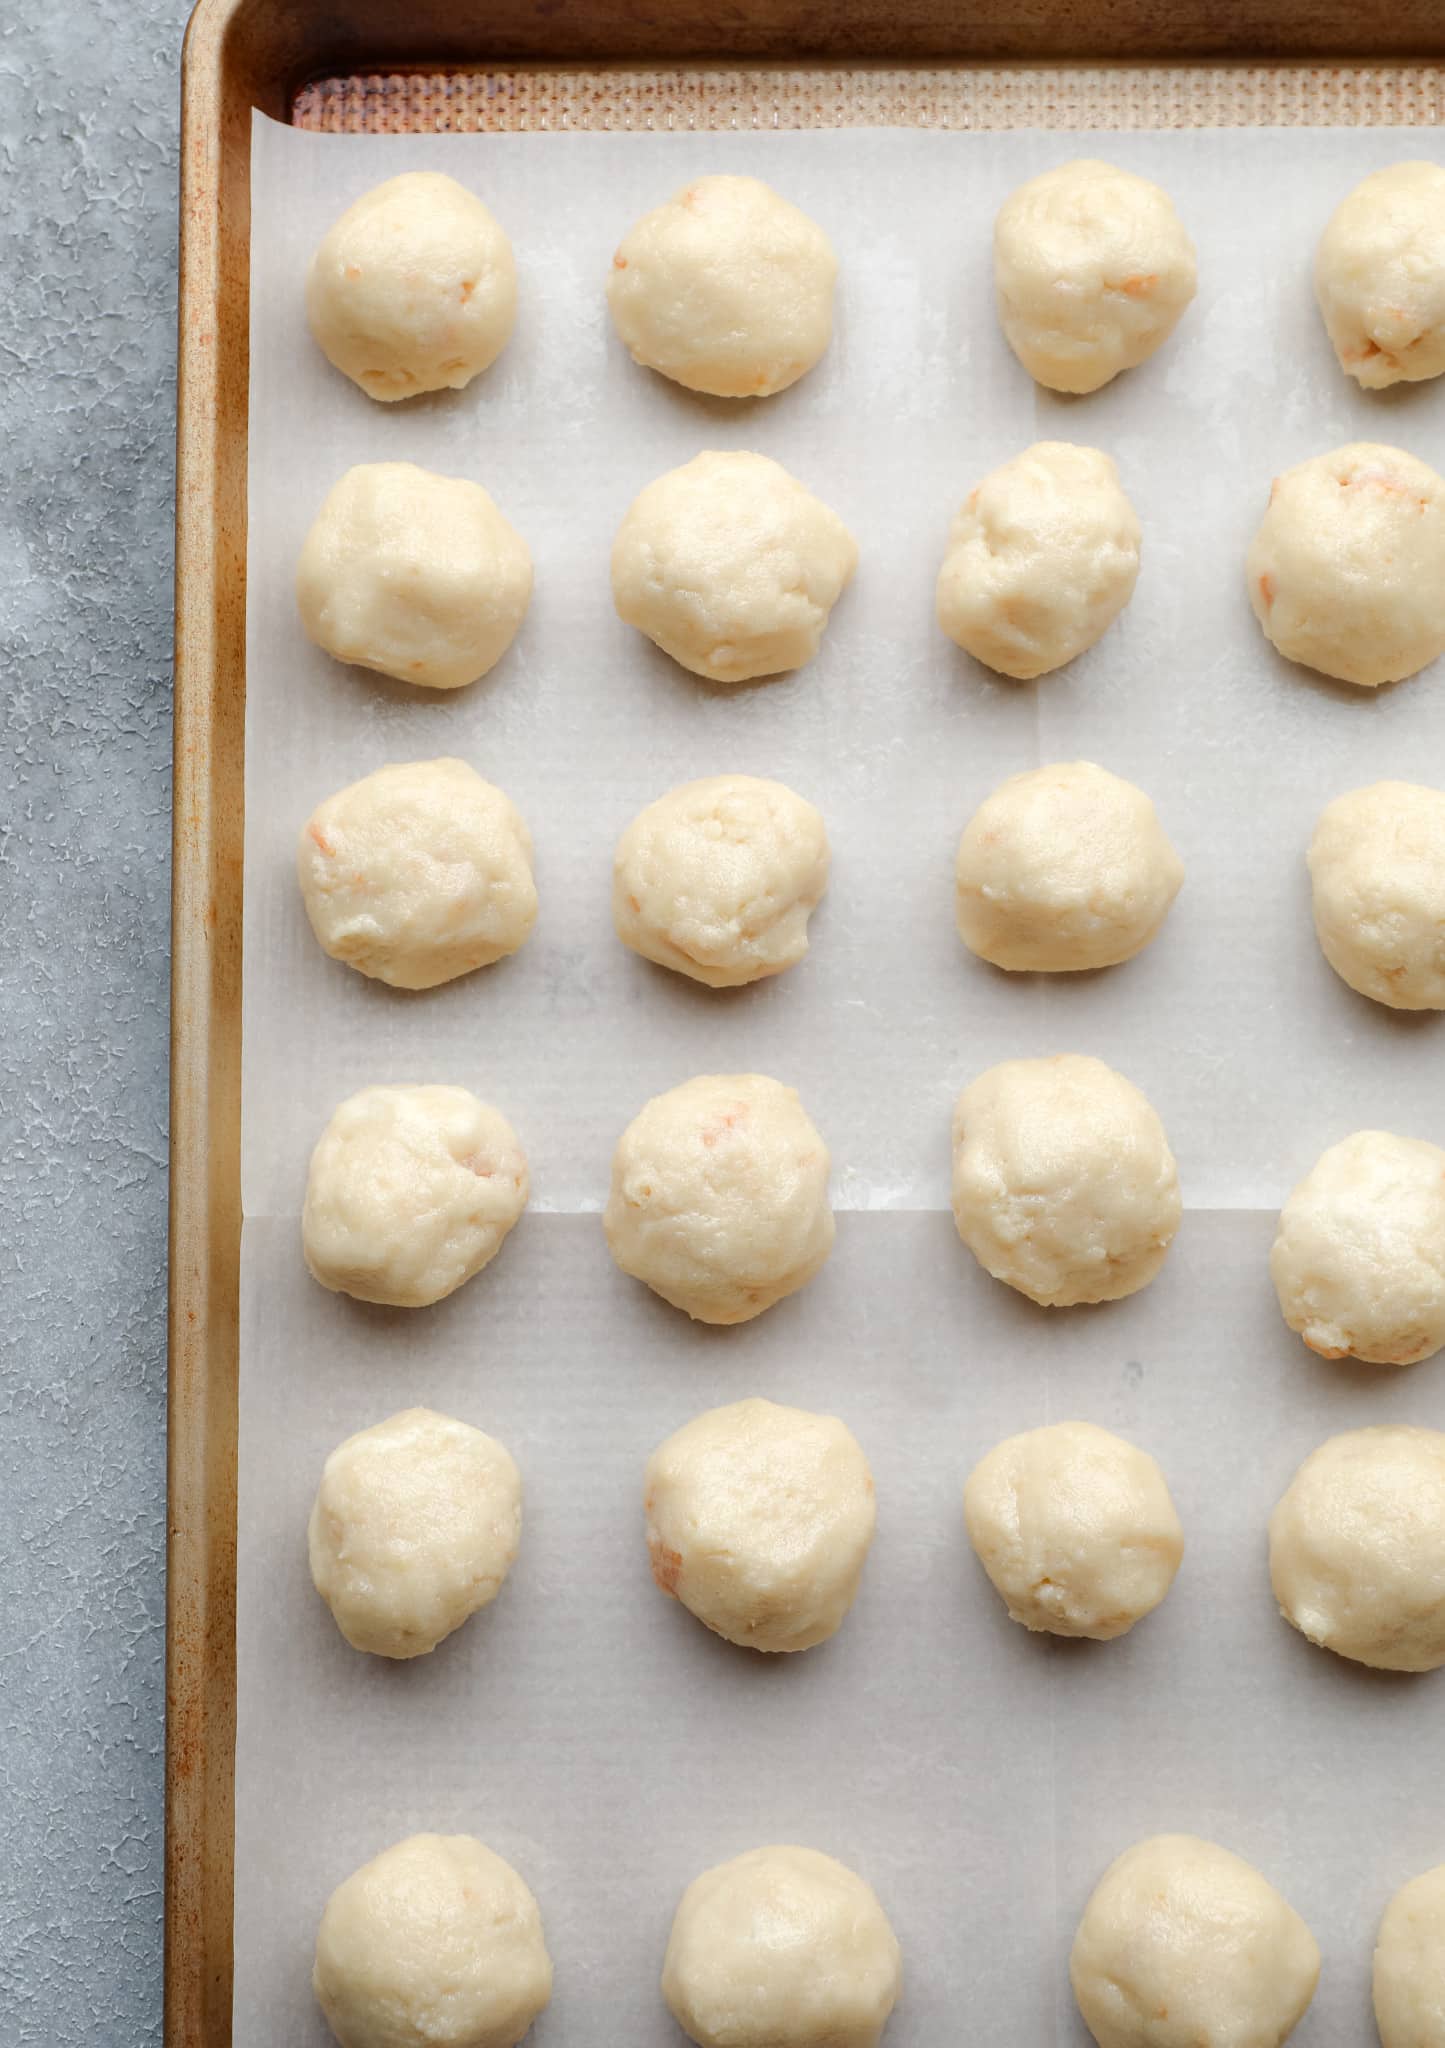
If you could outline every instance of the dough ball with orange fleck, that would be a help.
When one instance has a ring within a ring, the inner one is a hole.
[[[624,1131],[616,1149],[603,1228],[618,1267],[697,1320],[731,1325],[750,1320],[803,1286],[822,1268],[833,1246],[834,1223],[828,1200],[829,1152],[793,1090],[762,1074],[700,1075],[650,1100]]]
[[[442,1085],[384,1085],[364,1088],[337,1107],[312,1154],[302,1217],[303,1248],[307,1266],[321,1285],[361,1300],[401,1307],[425,1306],[450,1294],[494,1258],[526,1204],[529,1186],[526,1158],[515,1133],[501,1113],[461,1087]]]
[[[1315,256],[1315,290],[1326,328],[1340,365],[1365,389],[1380,389],[1400,381],[1428,380],[1445,372],[1445,168],[1428,161],[1404,161],[1373,172],[1342,199],[1325,228]]]
[[[330,491],[303,545],[295,578],[299,610],[306,635],[332,657],[423,687],[445,691],[462,687],[489,673],[511,645],[530,604],[534,575],[526,544],[484,489],[474,482],[438,475],[408,463],[363,464],[349,470]]]
[[[362,1651],[398,1660],[424,1655],[497,1597],[517,1556],[521,1531],[523,1483],[507,1448],[476,1427],[418,1406],[347,1437],[327,1458],[307,1530],[311,1577],[348,1644]]]
[[[681,785],[643,809],[622,834],[614,859],[613,916],[621,941],[643,957],[714,988],[737,987],[780,972],[800,961],[808,950],[808,920],[826,888],[830,850],[822,817],[813,805],[780,783],[742,775],[721,775]]]
[[[995,285],[1001,323],[1010,346],[1035,381],[1057,391],[1081,394],[1095,390],[1152,355],[1169,336],[1196,293],[1196,254],[1167,194],[1153,182],[1102,161],[1084,159],[1039,174],[1014,191],[997,215],[994,236]]]
[[[315,252],[307,278],[306,304],[311,333],[329,361],[375,400],[391,402],[434,390],[463,387],[497,358],[512,333],[518,299],[512,246],[502,226],[478,197],[444,173],[406,173],[385,181],[362,196],[334,223]]]
[[[326,954],[396,988],[429,989],[513,953],[525,942],[535,924],[537,901],[531,866],[531,835],[510,798],[458,758],[389,765],[328,797],[314,812],[299,837],[297,860],[300,888],[311,927]]]
[[[803,1651],[835,1635],[853,1602],[876,1523],[874,1487],[868,1463],[852,1432],[836,1418],[753,1398],[702,1413],[667,1439],[648,1460],[645,1487],[647,1537],[655,1581],[710,1629],[735,1644],[767,1652]]]
[[[1284,657],[1341,681],[1372,688],[1412,675],[1445,652],[1445,480],[1422,460],[1396,447],[1360,441],[1299,463],[1274,480],[1266,513],[1247,554],[1249,601],[1267,637]]]
[[[828,237],[814,221],[758,178],[715,174],[696,179],[631,227],[614,256],[606,287],[609,307],[619,335],[636,361],[693,390],[721,397],[767,396],[791,385],[816,364],[831,339],[837,261]]]

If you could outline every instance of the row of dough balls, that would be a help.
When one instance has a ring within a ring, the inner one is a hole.
[[[629,507],[611,548],[611,584],[617,613],[691,673],[733,685],[797,670],[817,654],[830,613],[856,571],[858,546],[838,515],[777,463],[759,453],[707,451],[650,483]],[[304,542],[295,579],[301,619],[308,636],[334,658],[430,689],[458,689],[490,671],[510,646],[530,604],[534,576],[527,546],[481,485],[396,461],[355,466],[331,489]],[[1278,476],[1246,561],[1249,598],[1264,633],[1284,656],[1337,679],[1370,688],[1414,674],[1445,651],[1445,479],[1403,449],[1361,441],[1310,459]],[[1098,642],[1132,597],[1140,566],[1141,526],[1108,455],[1066,442],[1040,442],[994,470],[972,490],[952,524],[936,587],[936,618],[951,640],[994,670],[1024,680],[1059,669]]]
[[[831,340],[838,261],[823,229],[756,177],[713,175],[696,178],[630,228],[613,257],[605,293],[616,330],[635,360],[691,390],[731,399],[768,396],[792,385],[820,360]],[[309,327],[329,362],[383,403],[466,384],[497,359],[513,331],[517,300],[515,261],[506,231],[478,197],[445,174],[408,172],[367,191],[333,224],[314,254],[305,286]],[[994,222],[994,279],[1000,326],[1024,369],[1048,389],[1090,393],[1151,356],[1166,341],[1197,292],[1196,253],[1166,193],[1155,183],[1104,162],[1085,158],[1029,179],[1005,201]],[[1415,160],[1376,171],[1342,200],[1324,229],[1315,258],[1316,297],[1339,363],[1364,387],[1430,378],[1445,370],[1445,169]]]
[[[1070,1981],[1081,2015],[1101,2048],[1281,2048],[1312,2002],[1320,1973],[1320,1951],[1305,1922],[1259,1871],[1225,1847],[1197,1837],[1170,1833],[1136,1842],[1108,1867],[1085,1905],[1069,1958]],[[393,1845],[345,1879],[326,1903],[316,1941],[313,1990],[341,2048],[515,2048],[551,2000],[553,1972],[537,1900],[517,1871],[473,1836],[417,1834]],[[686,1890],[676,1911],[662,1964],[661,1996],[690,2041],[708,2048],[878,2048],[902,1989],[902,1953],[883,1906],[861,1875],[815,1848],[771,1844],[704,1871]],[[1445,1865],[1403,1885],[1383,1914],[1373,1958],[1374,2007],[1381,2048],[1436,2048],[1445,2034]]]
[[[954,1108],[952,1206],[960,1238],[988,1273],[1048,1308],[1121,1299],[1145,1286],[1161,1268],[1182,1216],[1177,1166],[1156,1112],[1136,1086],[1096,1058],[1073,1054],[1005,1060],[965,1087]],[[602,1226],[617,1266],[694,1319],[723,1326],[749,1321],[805,1285],[827,1262],[836,1232],[828,1198],[829,1151],[792,1089],[765,1075],[701,1075],[648,1101],[617,1143]],[[385,1085],[364,1088],[338,1106],[312,1153],[301,1222],[305,1261],[321,1285],[364,1301],[419,1308],[446,1297],[491,1261],[527,1204],[527,1158],[504,1116],[457,1085]],[[1318,1355],[1400,1366],[1421,1361],[1445,1346],[1445,1150],[1428,1141],[1367,1129],[1330,1146],[1285,1201],[1269,1263],[1284,1319]]]
[[[298,837],[297,878],[312,930],[327,955],[397,988],[429,989],[517,952],[531,934],[538,914],[530,832],[512,800],[457,758],[387,765],[323,800]],[[1134,785],[1091,762],[1056,763],[1008,778],[979,806],[961,836],[955,863],[957,931],[972,953],[1003,970],[1036,972],[1092,971],[1130,961],[1158,935],[1183,881],[1183,867],[1146,794]],[[778,781],[724,774],[681,784],[642,810],[625,829],[613,854],[612,913],[618,938],[642,957],[712,988],[735,988],[787,970],[807,954],[809,918],[826,891],[831,855],[823,818],[812,804]],[[1397,1010],[1445,1010],[1445,790],[1385,781],[1338,796],[1320,815],[1308,851],[1316,932],[1330,965],[1356,991]]]
[[[739,1647],[766,1653],[801,1653],[833,1638],[852,1606],[875,1531],[875,1486],[865,1453],[842,1420],[753,1397],[702,1413],[673,1433],[648,1459],[643,1490],[647,1545],[655,1584],[710,1630]],[[353,1648],[399,1661],[424,1655],[497,1597],[519,1552],[522,1479],[506,1448],[474,1426],[418,1407],[351,1435],[328,1456],[307,1530],[312,1581]],[[1184,1533],[1157,1461],[1130,1442],[1087,1422],[1061,1422],[1008,1438],[972,1470],[963,1493],[968,1539],[1013,1620],[1032,1631],[1107,1642],[1126,1633],[1167,1596],[1183,1558]],[[1270,1520],[1270,1579],[1284,1617],[1317,1645],[1370,1667],[1422,1673],[1445,1666],[1445,1433],[1413,1426],[1378,1426],[1331,1437],[1302,1464]]]

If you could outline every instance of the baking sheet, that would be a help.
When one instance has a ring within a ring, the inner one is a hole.
[[[1445,1425],[1445,1377],[1324,1367],[1281,1327],[1264,1267],[1275,1208],[1325,1143],[1368,1123],[1438,1137],[1444,1106],[1439,1019],[1395,1017],[1351,994],[1327,969],[1311,935],[1302,848],[1327,798],[1380,775],[1441,779],[1445,680],[1438,672],[1372,695],[1314,679],[1274,658],[1248,613],[1240,562],[1276,470],[1351,437],[1393,439],[1445,467],[1445,395],[1425,385],[1371,398],[1339,375],[1312,306],[1308,256],[1335,196],[1377,165],[1445,149],[1417,131],[1118,135],[1106,154],[1167,183],[1199,247],[1201,298],[1154,362],[1082,402],[1036,391],[997,334],[988,276],[991,215],[1016,182],[1100,138],[903,133],[338,138],[256,120],[253,178],[235,2013],[241,2047],[326,2040],[308,1997],[309,1946],[320,1903],[354,1864],[414,1827],[472,1828],[519,1865],[540,1897],[558,1977],[538,2048],[667,2048],[678,2039],[654,1988],[672,1906],[690,1875],[757,1841],[799,1839],[844,1856],[876,1883],[903,1942],[908,1982],[888,2041],[916,2048],[958,2038],[1079,2043],[1063,1965],[1075,1918],[1102,1864],[1139,1835],[1170,1826],[1217,1836],[1261,1864],[1311,1922],[1327,1961],[1302,2044],[1338,2048],[1367,2039],[1369,1941],[1390,1890],[1445,1853],[1437,1793],[1438,1681],[1379,1678],[1312,1651],[1272,1614],[1262,1525],[1298,1459],[1331,1430],[1389,1418]],[[1162,1277],[1128,1304],[1050,1317],[985,1279],[958,1245],[947,1212],[949,1106],[962,1083],[1000,1056],[1065,1049],[1100,1053],[1146,1089],[1178,1153],[1189,1214]],[[875,1464],[881,1527],[856,1611],[833,1645],[785,1662],[732,1652],[651,1591],[641,1534],[640,1469],[651,1446],[700,1407],[755,1391],[844,1414]],[[838,1252],[805,1293],[740,1331],[699,1331],[613,1271],[597,1221],[615,1137],[645,1097],[695,1072],[748,1067],[794,1082],[833,1150]],[[368,984],[315,949],[293,883],[294,834],[319,796],[385,761],[460,752],[517,799],[536,837],[540,924],[517,959],[423,997]],[[730,692],[691,679],[614,618],[605,564],[617,520],[646,480],[704,447],[759,447],[796,472],[853,526],[862,560],[815,663],[791,679]],[[429,1659],[393,1669],[347,1651],[308,1584],[303,1528],[322,1458],[341,1436],[416,1400],[461,1414],[509,1442],[528,1483],[522,1558],[501,1600]],[[327,661],[300,634],[290,587],[299,542],[331,482],[353,461],[402,458],[483,481],[532,546],[537,595],[515,648],[480,686],[434,699]],[[300,1266],[297,1221],[309,1147],[338,1099],[367,1081],[461,1080],[506,1110],[530,1153],[534,1199],[501,1258],[451,1302],[413,1316],[326,1296]],[[792,391],[751,409],[690,396],[635,368],[611,334],[600,287],[622,227],[693,173],[716,167],[767,176],[827,226],[842,258],[837,339],[823,365]],[[969,811],[1005,773],[1083,753],[1147,787],[1186,863],[1187,883],[1163,936],[1139,961],[1099,977],[1004,978],[967,956],[952,933],[952,849]],[[1126,1641],[1099,1648],[1031,1640],[1008,1622],[963,1544],[958,1494],[967,1466],[1002,1434],[1076,1413],[1136,1436],[1165,1463],[1191,1546],[1175,1594]],[[401,168],[446,168],[482,192],[514,237],[523,295],[515,340],[471,391],[378,408],[329,369],[306,337],[300,282],[313,244],[349,199]],[[780,980],[721,998],[634,959],[610,933],[610,848],[635,809],[682,778],[731,768],[781,777],[824,809],[835,863],[807,962]],[[1113,453],[1146,532],[1137,596],[1105,641],[1062,674],[1017,686],[970,663],[933,626],[931,589],[951,512],[983,471],[1038,437],[1085,439]]]

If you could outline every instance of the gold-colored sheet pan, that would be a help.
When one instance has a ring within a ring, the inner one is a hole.
[[[1387,11],[1354,0],[199,0],[185,42],[182,107],[171,1093],[170,1405],[165,2020],[166,2048],[217,2048],[231,2039],[249,145],[252,108],[325,132],[932,125],[949,129],[1439,124],[1445,99],[1445,12],[1438,0],[1397,0]]]

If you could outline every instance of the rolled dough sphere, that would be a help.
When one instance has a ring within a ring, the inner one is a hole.
[[[986,665],[1016,679],[1030,679],[1057,669],[1094,645],[1128,603],[1138,576],[1141,528],[1111,459],[1097,450],[1061,442],[1040,442],[991,472],[972,492],[953,521],[936,591],[937,620],[952,640]]]
[[[460,759],[443,759],[386,766],[329,797],[314,812],[298,839],[297,866],[302,897],[313,931],[326,954],[396,988],[428,989],[516,952],[535,924],[537,901],[531,867],[532,837],[512,801]]]
[[[498,1594],[517,1555],[521,1528],[522,1478],[504,1446],[474,1427],[425,1408],[412,1408],[347,1438],[328,1457],[309,1522],[308,1543],[312,1580],[351,1647],[398,1660],[424,1655]]]
[[[1134,1844],[1109,1867],[1089,1899],[1069,1958],[1071,1982],[1085,2022],[1100,2048],[1281,2048],[1311,2003],[1319,1975],[1320,1951],[1302,1919],[1256,1869],[1235,1854],[1211,1842],[1187,1835],[1160,1835]]]
[[[308,534],[297,565],[297,599],[307,636],[333,657],[423,687],[447,691],[471,683],[492,669],[511,645],[529,605],[533,581],[528,547],[479,484],[434,474],[406,462],[355,466],[333,487]]]
[[[511,243],[498,221],[477,197],[446,174],[409,172],[386,181],[359,198],[332,226],[315,252],[307,278],[306,303],[311,332],[330,362],[376,400],[390,402],[434,390],[463,387],[499,356],[513,329],[518,294]]]
[[[786,970],[808,951],[808,920],[827,887],[830,853],[824,822],[815,807],[781,783],[740,775],[722,775],[682,784],[644,809],[623,832],[614,858],[613,915],[618,937],[641,956],[714,988],[736,987]]]
[[[1060,763],[1013,776],[1000,785],[977,810],[962,834],[956,863],[956,915],[959,934],[971,951],[995,965],[1008,970],[1060,972],[1104,968],[1133,958],[1157,936],[1183,880],[1183,868],[1147,796],[1135,786],[1090,762]]]
[[[1432,162],[1408,160],[1367,176],[1338,206],[1321,236],[1315,263],[1315,289],[1325,325],[1341,366],[1365,388],[1379,389],[1402,380],[1419,381],[1445,372],[1445,169]]]
[[[515,2048],[551,1999],[552,1973],[536,1899],[516,1871],[477,1839],[464,1835],[417,1834],[397,1843],[354,1872],[330,1895],[317,1934],[313,1989],[340,2048]]]
[[[1381,782],[1339,796],[1323,810],[1308,852],[1316,933],[1329,964],[1355,991],[1398,1010],[1445,1010],[1445,791],[1404,782]]]
[[[1445,1665],[1445,1434],[1426,1428],[1399,1425],[1364,1428],[1331,1437],[1303,1462],[1275,1509],[1269,1525],[1270,1572],[1274,1592],[1284,1617],[1312,1642],[1351,1660],[1382,1669],[1423,1673]]]
[[[1427,464],[1398,448],[1357,442],[1308,460],[1276,477],[1266,513],[1247,554],[1250,603],[1268,639],[1283,656],[1339,680],[1370,688],[1415,674],[1445,650],[1445,482]]]
[[[647,1466],[645,1488],[648,1545],[655,1582],[708,1627],[734,1644],[767,1652],[803,1651],[834,1636],[853,1602],[876,1522],[873,1478],[860,1446],[841,1420],[755,1398],[708,1411],[678,1430],[654,1452]]]
[[[1373,2001],[1381,2048],[1437,2048],[1445,2039],[1445,1865],[1441,1865],[1408,1882],[1392,1897],[1380,1925],[1373,1959]]]
[[[662,1993],[677,2023],[700,2048],[877,2048],[901,1987],[901,1954],[889,1923],[872,1889],[848,1867],[813,1849],[772,1845],[743,1854],[702,1874],[686,1889],[674,1920],[663,1967]]]
[[[706,452],[655,480],[632,503],[613,542],[611,573],[616,612],[691,672],[717,682],[736,683],[796,669],[815,657],[831,611],[857,566],[857,545],[840,519],[781,466],[763,455],[735,452]]]
[[[723,397],[766,396],[790,386],[818,362],[831,338],[837,262],[829,238],[815,222],[758,178],[716,174],[696,179],[633,226],[614,255],[606,292],[616,330],[636,361],[693,390]]]
[[[760,1074],[702,1075],[651,1099],[623,1133],[615,1153],[603,1227],[618,1266],[697,1321],[732,1325],[752,1319],[802,1286],[820,1270],[833,1246],[834,1223],[827,1196],[829,1153],[793,1089]]]
[[[1012,193],[997,216],[994,234],[995,287],[1005,337],[1027,371],[1047,388],[1072,393],[1091,393],[1125,370],[1144,362],[1169,337],[1196,292],[1195,251],[1166,193],[1152,182],[1104,162],[1086,159],[1067,163],[1031,179]]]
[[[1120,1636],[1160,1604],[1171,1587],[1183,1556],[1183,1533],[1163,1476],[1153,1457],[1112,1433],[1084,1422],[1064,1422],[1011,1437],[991,1450],[970,1474],[964,1493],[965,1521],[971,1543],[1012,1619],[1032,1631],[1105,1640]]]
[[[1269,1265],[1284,1319],[1314,1351],[1327,1358],[1352,1356],[1373,1364],[1406,1365],[1429,1357],[1445,1345],[1445,1150],[1425,1141],[1366,1129],[1328,1148],[1285,1201]]]
[[[528,1166],[517,1136],[503,1116],[462,1087],[437,1085],[365,1087],[338,1106],[312,1154],[302,1220],[304,1254],[311,1273],[323,1286],[364,1301],[407,1307],[425,1306],[447,1296],[491,1261],[522,1212],[528,1197]]]
[[[961,1092],[953,1118],[953,1209],[959,1236],[987,1271],[1046,1307],[1121,1299],[1143,1287],[1159,1271],[1179,1223],[1181,1202],[1176,1165],[1157,1115],[1139,1090],[1096,1058],[1074,1054],[1004,1061],[984,1073]]]

